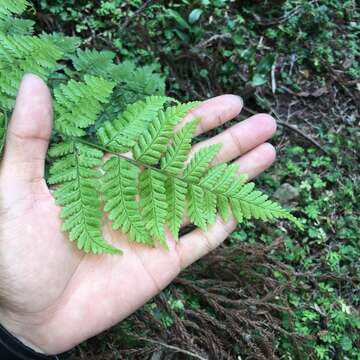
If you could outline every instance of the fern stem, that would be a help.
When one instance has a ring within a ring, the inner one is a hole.
[[[160,173],[165,174],[170,177],[177,179],[186,183],[189,185],[194,185],[194,182],[189,181],[185,177],[177,176],[164,170],[165,169],[160,169],[151,165],[138,161],[123,155],[115,152],[97,143],[95,143],[85,140],[81,138],[71,137],[69,137],[64,140],[69,139],[72,141],[79,142],[86,145],[93,147],[106,153],[110,153],[111,154],[119,157],[125,160],[130,162],[139,167],[143,167],[154,170]],[[206,189],[208,190],[212,192],[213,192],[212,189]],[[213,193],[217,194],[216,192]]]
[[[144,167],[158,171],[160,171],[159,169],[155,167],[138,161],[115,152],[103,146],[96,143],[94,143],[78,138],[71,138],[71,140],[79,142],[84,144],[98,149],[105,152],[115,155],[128,161],[138,166],[139,167]]]

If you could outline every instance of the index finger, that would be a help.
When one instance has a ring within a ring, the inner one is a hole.
[[[200,121],[195,133],[195,136],[199,135],[217,127],[220,126],[238,116],[242,109],[243,105],[242,97],[230,94],[226,94],[206,100],[189,112],[183,120],[179,124],[176,128],[181,128],[187,123],[199,117]]]

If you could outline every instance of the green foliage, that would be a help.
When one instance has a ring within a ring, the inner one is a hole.
[[[31,34],[33,30],[34,21],[26,19],[20,19],[15,17],[14,15],[18,15],[24,12],[28,5],[28,2],[25,0],[20,0],[16,1],[12,0],[5,0],[1,2],[0,13],[0,33],[7,35],[24,35]]]
[[[11,36],[9,35],[4,35],[0,33],[0,71],[2,75],[2,80],[0,86],[0,101],[3,108],[10,110],[14,104],[14,99],[17,93],[19,83],[22,77],[26,73],[33,73],[46,79],[52,71],[56,69],[57,65],[57,61],[61,58],[62,54],[61,50],[49,41],[30,36],[22,35]]]
[[[79,143],[75,141],[68,141],[55,145],[50,149],[49,154],[54,157],[62,156],[54,163],[50,171],[51,177],[47,180],[51,184],[57,184],[59,185],[54,194],[58,204],[62,206],[61,216],[64,221],[63,226],[63,230],[68,231],[70,241],[76,241],[79,249],[96,254],[106,252],[116,254],[120,251],[106,243],[102,238],[102,231],[101,227],[102,215],[100,208],[100,195],[98,191],[99,183],[98,179],[101,173],[95,168],[101,165],[102,152],[90,146]]]
[[[335,65],[354,79],[359,78],[360,72],[358,43],[359,39],[359,13],[353,0],[322,0],[318,2],[299,0],[259,1],[246,1],[240,5],[235,1],[195,1],[179,0],[172,2],[153,2],[147,5],[133,21],[129,22],[137,8],[141,7],[142,1],[133,0],[125,4],[118,0],[104,0],[100,4],[52,0],[40,0],[41,8],[57,16],[60,23],[67,25],[72,32],[85,38],[91,37],[95,46],[100,49],[110,43],[117,48],[123,59],[139,59],[146,62],[161,57],[172,76],[177,82],[172,81],[171,90],[182,96],[191,96],[200,90],[205,98],[209,75],[223,90],[236,89],[250,84],[255,87],[271,85],[271,67],[276,66],[276,82],[283,82],[295,91],[300,91],[297,85],[299,73],[292,70],[298,68],[318,78],[330,66]],[[201,89],[196,89],[194,84],[203,81],[206,85]],[[184,92],[184,83],[188,89]],[[240,69],[242,76],[237,76]]]
[[[100,180],[102,184],[101,191],[105,199],[105,208],[114,229],[121,229],[133,241],[152,245],[156,239],[166,248],[165,229],[166,224],[177,239],[186,208],[192,222],[206,231],[208,224],[215,222],[217,198],[221,207],[232,205],[233,213],[239,221],[253,217],[263,219],[282,218],[295,219],[278,205],[268,200],[266,195],[253,190],[254,184],[245,185],[243,177],[237,178],[234,165],[222,165],[209,170],[211,161],[219,150],[219,144],[203,148],[193,155],[188,165],[184,166],[189,155],[191,139],[198,122],[192,121],[174,133],[174,128],[198,102],[193,102],[162,108],[169,98],[154,96],[130,105],[123,114],[112,122],[107,122],[99,131],[99,137],[102,141],[102,146],[92,145],[115,154],[105,164],[103,168],[104,175]],[[96,225],[100,234],[99,206],[97,186],[94,179],[98,171],[92,168],[101,166],[100,158],[103,153],[97,149],[90,153],[91,143],[85,146],[81,141],[75,139],[71,146],[66,143],[57,146],[49,153],[58,158],[50,170],[51,176],[49,180],[52,184],[62,184],[54,195],[60,205],[64,206],[63,217],[70,216],[65,222],[64,229],[70,231],[70,240],[78,240],[78,246],[82,249],[100,252],[98,235],[94,246],[92,237],[86,237],[86,233],[94,233]],[[80,237],[78,223],[85,221],[81,216],[80,206],[84,207],[84,213],[93,211],[94,215],[90,222],[93,228]],[[63,125],[62,132],[69,136],[77,136],[77,130],[57,116]],[[98,108],[89,107],[86,119],[95,119]],[[82,124],[75,105],[71,103],[72,114]],[[132,149],[133,159],[118,154]],[[92,91],[83,91],[82,98],[93,96]],[[141,115],[145,117],[142,125],[138,122]],[[120,148],[115,145],[110,148],[105,147],[112,144],[121,144]],[[215,176],[212,172],[216,172],[217,186],[213,182]],[[204,202],[204,193],[208,196]],[[81,197],[81,192],[88,196]],[[92,124],[84,123],[84,127]],[[75,188],[75,182],[79,188]]]
[[[106,78],[110,76],[115,66],[113,62],[115,55],[112,51],[102,51],[100,52],[92,49],[88,49],[82,50],[83,49],[78,49],[75,56],[74,54],[71,58],[75,69],[75,73],[81,76],[88,75],[100,76]]]
[[[114,84],[104,79],[88,75],[85,75],[84,82],[77,82],[71,79],[66,85],[62,84],[56,88],[54,93],[56,101],[55,106],[55,115],[56,113],[55,127],[61,134],[80,137],[87,134],[83,129],[88,127],[94,124],[102,108],[102,104],[107,102],[114,86]]]
[[[76,37],[72,36],[64,36],[63,34],[59,33],[50,33],[52,34],[45,33],[41,33],[39,36],[40,39],[43,39],[52,43],[57,47],[62,50],[64,59],[67,59],[71,57],[71,56],[75,51],[78,47],[80,43],[80,39]],[[67,71],[67,68],[65,66],[64,71]]]
[[[25,35],[33,32],[34,21],[25,19],[9,18],[5,18],[7,19],[0,19],[0,32],[5,34],[8,35]]]
[[[152,243],[148,234],[145,230],[145,224],[140,215],[140,210],[138,202],[136,200],[136,196],[138,192],[137,183],[140,171],[138,167],[122,158],[115,156],[107,161],[104,166],[105,174],[103,178],[103,191],[106,203],[104,209],[109,214],[109,218],[112,222],[115,230],[122,228],[123,232],[127,234],[131,240],[141,243],[148,244]]]
[[[109,120],[103,123],[103,124],[97,131],[97,136],[101,144],[113,151],[126,152],[130,147],[135,145],[135,142],[144,130],[144,124],[149,123],[155,118],[158,112],[166,102],[171,100],[169,97],[152,96],[154,97],[149,97],[142,101],[137,102],[128,106],[124,112],[120,114],[120,116],[114,120]]]
[[[161,169],[169,173],[176,175],[182,172],[183,166],[191,147],[191,140],[197,127],[198,121],[194,120],[187,124],[179,131],[175,135],[173,141],[166,151],[165,156],[161,160]]]
[[[11,14],[19,14],[23,13],[29,4],[27,0],[15,0],[17,1],[11,0],[2,0],[2,2],[0,10],[0,16],[7,16]]]
[[[168,143],[173,134],[173,130],[176,124],[180,122],[192,107],[193,108],[199,102],[191,102],[186,104],[180,104],[176,106],[167,108],[165,111],[159,111],[157,115],[149,125],[145,131],[143,131],[133,149],[133,155],[134,159],[145,163],[149,165],[153,165],[157,163],[161,155],[166,149]],[[175,152],[179,151],[176,147]]]

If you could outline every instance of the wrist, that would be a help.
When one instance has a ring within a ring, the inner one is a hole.
[[[24,339],[17,337],[12,333],[0,324],[0,354],[2,360],[56,360],[65,359],[70,354],[51,355],[47,355],[42,352],[36,351],[36,346],[31,344],[27,343],[26,339]],[[30,348],[29,345],[32,345]]]
[[[45,349],[46,348],[39,337],[40,341],[36,341],[38,332],[37,329],[38,326],[31,324],[34,322],[30,319],[20,319],[17,315],[12,312],[6,311],[2,308],[0,308],[0,326],[3,333],[5,332],[27,348],[39,354],[46,355],[51,353]]]
[[[47,354],[43,349],[28,338],[28,336],[22,334],[32,334],[31,329],[21,326],[19,322],[13,319],[13,317],[9,318],[5,316],[0,312],[0,327],[2,332],[6,332],[10,336],[17,340],[24,345],[35,352],[42,354]]]

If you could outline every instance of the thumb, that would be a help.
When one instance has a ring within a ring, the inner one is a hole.
[[[50,92],[46,84],[38,77],[32,74],[28,74],[23,77],[17,97],[16,103],[8,129],[6,139],[5,151],[2,166],[2,174],[7,177],[20,179],[25,182],[31,182],[42,179],[44,175],[44,167],[46,154],[49,140],[52,128],[52,104]]]

